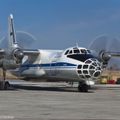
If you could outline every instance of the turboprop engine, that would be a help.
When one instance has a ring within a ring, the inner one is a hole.
[[[23,60],[24,55],[23,51],[20,49],[18,48],[14,50],[13,51],[12,55],[14,60],[15,60],[16,64],[18,64],[22,63],[22,58]]]
[[[109,59],[110,61],[111,55],[112,54],[108,54],[110,53],[104,51],[103,49],[99,54],[98,59],[99,57],[99,59],[103,64],[104,67],[106,67],[106,64],[107,66]]]

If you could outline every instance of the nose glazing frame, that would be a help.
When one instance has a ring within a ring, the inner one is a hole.
[[[89,59],[87,59],[82,66],[81,63],[79,66],[78,64],[77,70],[78,76],[83,79],[88,78],[98,78],[100,76],[102,68],[100,63],[97,59],[91,58]]]

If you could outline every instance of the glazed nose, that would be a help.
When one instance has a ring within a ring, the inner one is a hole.
[[[100,62],[96,59],[91,58],[91,59],[86,60],[83,65],[78,65],[77,70],[77,72],[80,78],[98,78],[101,74],[101,68],[102,70]]]

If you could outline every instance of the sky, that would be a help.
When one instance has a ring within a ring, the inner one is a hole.
[[[15,27],[16,31],[25,31],[30,33],[35,36],[36,40],[35,48],[50,49],[64,49],[68,47],[75,46],[77,42],[79,44],[77,45],[84,47],[88,47],[92,40],[101,35],[107,35],[114,38],[114,37],[120,39],[120,0],[0,0],[0,38],[7,35],[8,27],[8,22],[7,22],[9,14],[13,14],[14,15],[14,19]]]

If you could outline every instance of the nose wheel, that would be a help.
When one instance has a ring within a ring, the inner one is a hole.
[[[83,82],[79,82],[78,89],[79,92],[88,92],[89,87],[90,86],[85,83],[86,82],[81,81]]]

